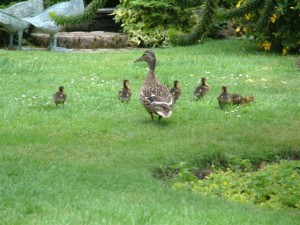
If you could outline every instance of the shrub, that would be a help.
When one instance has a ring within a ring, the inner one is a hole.
[[[259,0],[240,0],[236,6],[236,8],[230,10],[227,15],[227,18],[233,18],[238,25],[237,31],[245,35],[252,36],[254,37],[261,48],[266,51],[272,50],[281,51],[285,55],[290,50],[297,50],[300,46],[300,2],[296,0],[278,0],[280,1],[268,0],[261,1]]]
[[[140,0],[121,0],[115,11],[115,20],[122,23],[123,31],[129,35],[130,39],[130,44],[133,46],[154,47],[166,45],[169,42],[168,33],[171,30],[187,31],[195,21],[191,10],[177,4],[172,0],[150,0],[146,1]]]
[[[237,169],[236,165],[234,165],[234,170],[229,166],[225,171],[221,169],[214,169],[213,165],[212,170],[207,176],[202,179],[198,179],[191,168],[186,163],[182,163],[181,162],[177,179],[173,180],[172,184],[173,188],[178,189],[186,188],[193,191],[216,197],[223,197],[227,199],[244,203],[251,203],[260,206],[265,206],[276,209],[291,208],[300,209],[300,196],[299,192],[300,184],[300,165],[299,161],[282,161],[276,164],[266,165],[262,164],[262,168],[257,171],[253,171],[249,160],[242,160],[240,165],[244,168],[243,170]]]

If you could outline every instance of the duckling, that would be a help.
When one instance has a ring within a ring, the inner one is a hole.
[[[179,86],[179,82],[180,81],[176,80],[175,79],[173,88],[170,89],[170,91],[173,96],[174,100],[174,105],[175,103],[178,99],[182,92],[181,88]]]
[[[245,97],[240,96],[242,95],[236,94],[230,94],[232,100],[232,104],[237,105],[246,104],[254,101],[254,97],[252,95],[248,95]]]
[[[140,62],[144,61],[148,63],[149,71],[145,79],[141,88],[140,95],[140,101],[142,105],[143,105],[150,115],[152,120],[154,119],[154,114],[158,115],[159,121],[163,116],[163,118],[170,117],[172,113],[172,109],[174,101],[173,96],[168,88],[160,83],[155,74],[156,58],[154,52],[150,50],[146,50],[140,58],[134,61],[136,62]]]
[[[123,82],[123,89],[122,89],[118,92],[118,96],[119,100],[123,103],[124,102],[128,103],[131,98],[132,93],[129,85],[129,80],[125,79]]]
[[[223,109],[224,106],[228,104],[232,104],[232,99],[231,95],[227,92],[227,88],[226,86],[222,86],[222,91],[221,93],[217,98],[220,108]]]
[[[210,88],[208,84],[206,82],[206,78],[201,78],[201,84],[198,85],[195,89],[193,94],[200,100],[209,92]]]
[[[63,86],[59,86],[59,88],[58,92],[56,92],[53,96],[53,100],[57,107],[59,105],[57,104],[62,104],[64,107],[64,103],[67,97],[67,96],[64,92],[64,88]]]

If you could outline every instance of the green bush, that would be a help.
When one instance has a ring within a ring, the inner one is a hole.
[[[253,167],[249,160],[245,159],[246,160],[239,160],[228,166],[226,170],[218,169],[212,164],[211,170],[204,179],[198,179],[194,168],[190,165],[186,163],[181,163],[175,166],[178,171],[177,178],[172,181],[172,187],[176,189],[180,189],[184,188],[207,195],[218,197],[222,197],[227,199],[244,203],[251,203],[260,206],[265,206],[276,209],[289,208],[293,208],[300,209],[300,195],[299,191],[300,185],[300,161],[280,161],[279,163],[267,165],[262,162],[260,170],[253,171]],[[240,164],[240,168],[236,166]]]
[[[168,35],[169,31],[174,30],[187,31],[197,19],[192,16],[193,14],[191,9],[187,9],[182,6],[175,4],[173,0],[150,0],[146,1],[140,0],[121,0],[115,11],[115,20],[122,23],[123,31],[129,35],[130,39],[130,44],[133,46],[152,47],[163,46],[167,44],[169,40]]]
[[[267,0],[262,1],[258,0],[240,0],[236,6],[228,13],[229,17],[233,17],[235,21],[239,26],[236,31],[245,35],[252,36],[256,39],[258,44],[263,50],[268,51],[270,50],[281,51],[284,56],[289,51],[299,50],[300,44],[300,2],[296,0],[281,0],[277,1]]]

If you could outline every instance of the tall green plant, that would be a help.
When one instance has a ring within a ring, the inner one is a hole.
[[[206,0],[203,16],[198,22],[194,29],[191,33],[184,35],[171,35],[171,43],[175,45],[192,45],[196,44],[202,40],[209,32],[214,22],[215,15],[218,8],[218,4],[219,0]]]
[[[97,9],[102,7],[106,4],[107,0],[94,0],[89,4],[88,4],[84,11],[84,13],[80,15],[72,16],[68,17],[64,16],[60,16],[53,14],[51,16],[55,21],[58,24],[67,26],[66,25],[72,26],[70,25],[77,25],[83,23],[89,22],[90,21],[95,17],[97,10]]]
[[[129,35],[131,44],[135,46],[144,46],[148,47],[155,46],[162,46],[167,44],[169,40],[168,32],[173,29],[187,31],[192,26],[193,22],[191,18],[192,13],[191,8],[185,8],[189,1],[182,5],[175,3],[178,1],[168,0],[150,0],[146,1],[140,0],[121,0],[115,12],[115,20],[122,23],[123,30]]]
[[[239,26],[237,31],[255,37],[259,46],[264,50],[274,50],[281,51],[284,55],[290,50],[297,50],[300,46],[300,1],[294,0],[240,0],[237,6],[221,16],[222,18],[233,19]]]

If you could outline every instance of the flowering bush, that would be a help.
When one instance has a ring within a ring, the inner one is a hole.
[[[115,11],[115,20],[122,23],[123,31],[129,35],[130,39],[130,44],[133,46],[141,46],[152,47],[163,46],[167,44],[169,39],[168,31],[174,29],[184,31],[190,28],[195,21],[191,18],[192,12],[191,10],[177,4],[172,0],[150,0],[146,1],[140,0],[121,0]]]
[[[296,0],[281,0],[277,1],[269,0],[260,1],[256,0],[240,0],[234,9],[228,14],[234,18],[234,22],[238,24],[237,32],[241,34],[252,36],[256,39],[259,46],[266,51],[272,50],[281,51],[284,56],[289,51],[298,50],[300,46],[300,2]]]

